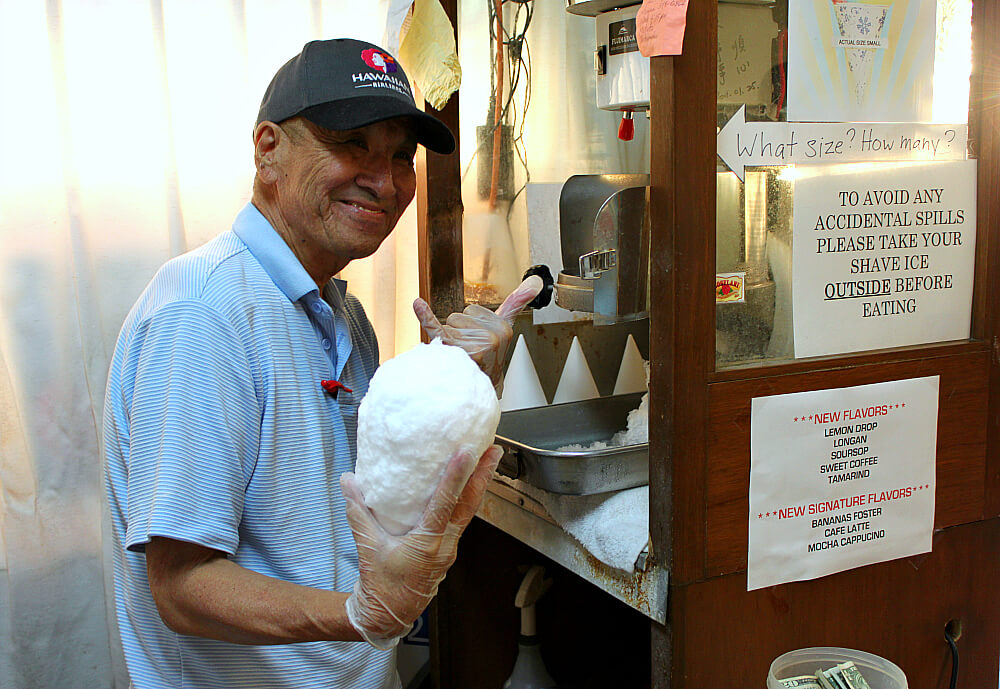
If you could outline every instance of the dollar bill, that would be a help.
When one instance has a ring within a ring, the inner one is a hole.
[[[848,661],[825,670],[818,668],[815,675],[804,675],[778,680],[783,689],[872,689],[853,662]]]
[[[833,689],[850,689],[845,679],[842,674],[842,665],[838,665],[834,667],[823,671],[823,675],[829,682]]]
[[[841,668],[841,674],[847,683],[849,689],[872,689],[853,662],[848,662],[837,666]]]
[[[822,669],[817,669],[816,674],[816,678],[821,688],[822,689],[838,689],[840,688],[833,684]]]
[[[778,680],[783,689],[823,689],[814,675],[804,675],[795,677]]]

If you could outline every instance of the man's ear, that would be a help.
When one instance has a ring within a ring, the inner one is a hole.
[[[273,184],[278,178],[278,172],[275,164],[277,157],[277,149],[286,135],[277,125],[269,121],[263,121],[254,129],[254,158],[257,175],[264,184]]]

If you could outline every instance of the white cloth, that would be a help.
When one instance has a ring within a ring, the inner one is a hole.
[[[453,25],[438,0],[420,0],[413,5],[414,10],[397,54],[404,68],[419,89],[424,99],[435,109],[442,110],[452,95],[460,86],[462,73],[456,48]]]
[[[633,571],[636,560],[646,547],[649,536],[649,498],[648,485],[618,491],[582,496],[556,494],[538,488],[523,481],[498,477],[499,479],[539,502],[557,524],[572,536],[592,555],[604,564],[629,572]]]

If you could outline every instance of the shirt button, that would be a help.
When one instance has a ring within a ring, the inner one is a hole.
[[[322,311],[322,305],[317,301],[313,303],[312,308],[314,312],[319,313]]]
[[[332,345],[331,344],[330,340],[326,338],[325,337],[322,341],[322,345],[325,350],[330,350]]]

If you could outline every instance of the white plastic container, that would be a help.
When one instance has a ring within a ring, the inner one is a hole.
[[[838,664],[850,661],[855,664],[872,689],[908,689],[906,677],[900,668],[893,663],[878,656],[859,650],[831,647],[810,647],[791,651],[780,656],[773,661],[769,669],[767,680],[767,689],[783,689],[779,680],[804,675],[813,675],[818,670],[828,669]]]

